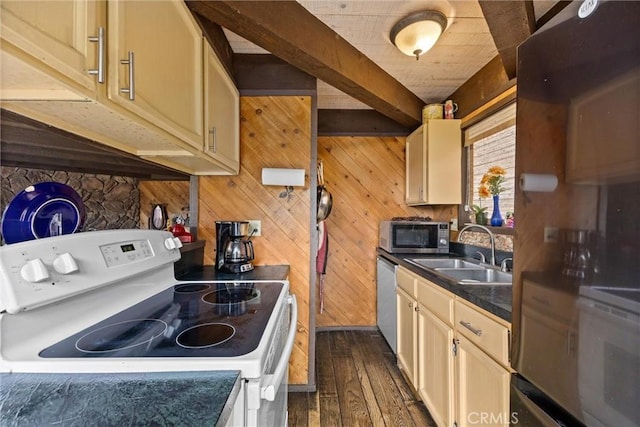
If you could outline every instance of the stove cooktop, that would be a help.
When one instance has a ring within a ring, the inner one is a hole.
[[[129,308],[67,338],[41,351],[39,355],[44,358],[167,357],[232,357],[244,355],[256,349],[258,345],[284,285],[278,282],[217,282],[213,283],[186,283],[173,286]]]

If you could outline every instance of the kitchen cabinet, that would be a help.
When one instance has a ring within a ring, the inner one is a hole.
[[[442,427],[475,425],[479,424],[499,426],[509,425],[509,389],[510,381],[509,354],[510,324],[401,266],[396,269],[398,312],[398,364],[429,411],[436,424]]]
[[[203,152],[230,168],[236,175],[239,171],[240,158],[239,139],[239,119],[240,115],[239,108],[239,92],[225,70],[212,48],[205,41],[204,46],[205,51],[204,84],[205,104],[204,102],[205,138]]]
[[[411,273],[400,268],[396,270],[396,278],[398,286],[396,295],[397,307],[397,358],[399,367],[405,374],[414,387],[417,382],[417,315],[416,292],[415,278]]]
[[[149,1],[141,2],[65,0],[57,2],[2,2],[2,27],[0,96],[6,109],[102,144],[171,168],[194,175],[237,174],[239,169],[239,99],[231,80],[211,69],[213,51],[206,50],[201,31],[184,2]],[[206,127],[211,122],[218,136],[216,144],[207,143]],[[98,58],[103,58],[104,84],[97,83]],[[102,30],[102,43],[94,42]],[[207,97],[215,91],[215,98]]]
[[[190,11],[182,1],[108,1],[108,96],[110,100],[129,111],[161,128],[197,149],[201,148],[203,137],[203,75],[202,34]]]
[[[480,424],[490,426],[508,426],[510,422],[509,390],[511,373],[509,369],[509,352],[510,326],[489,313],[458,298],[455,303],[456,337],[456,367],[457,399],[456,422],[459,427],[476,425]]]
[[[104,1],[84,0],[52,2],[48,0],[29,1],[3,0],[0,4],[0,33],[2,40],[2,84],[0,96],[2,100],[81,100],[95,94],[98,76],[100,46],[106,46],[104,35],[106,20],[106,10]],[[37,71],[39,67],[45,69],[50,76],[44,76]],[[102,29],[103,35],[102,44],[97,40]]]
[[[456,119],[448,120],[429,120],[408,136],[406,140],[406,187],[405,200],[407,205],[456,204],[461,204],[462,186],[461,182],[462,170],[462,160],[461,121]]]
[[[444,426],[453,426],[454,408],[454,356],[452,350],[452,345],[454,336],[453,321],[453,309],[454,295],[444,290],[438,286],[422,278],[417,278],[418,292],[418,381],[417,390],[437,425]]]

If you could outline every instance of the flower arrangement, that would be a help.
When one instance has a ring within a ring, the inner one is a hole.
[[[490,194],[494,196],[500,194],[504,189],[502,185],[505,181],[506,170],[499,166],[491,166],[488,170],[483,176],[481,180],[479,185],[478,192],[480,198],[487,198]]]

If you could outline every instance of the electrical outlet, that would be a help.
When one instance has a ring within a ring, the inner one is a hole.
[[[547,243],[557,243],[558,239],[558,228],[554,227],[545,227],[544,230],[544,242]]]
[[[249,220],[249,224],[248,229],[249,235],[251,235],[254,237],[261,236],[261,221],[259,220]]]

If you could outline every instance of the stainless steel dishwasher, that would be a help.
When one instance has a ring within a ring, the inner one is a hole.
[[[381,257],[377,257],[377,324],[382,334],[392,349],[394,354],[396,354],[396,337],[397,333],[396,328],[396,282],[395,273],[396,265],[389,261]]]

